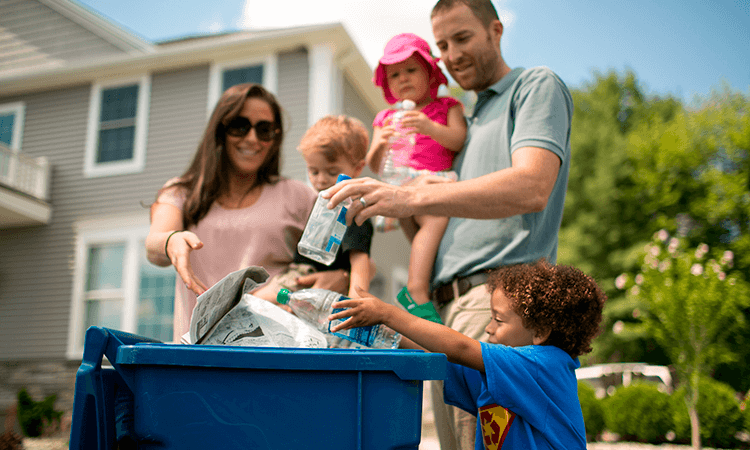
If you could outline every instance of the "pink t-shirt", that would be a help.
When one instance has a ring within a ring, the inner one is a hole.
[[[416,134],[415,148],[409,159],[408,164],[411,168],[418,170],[429,170],[435,172],[448,170],[451,168],[453,160],[455,154],[428,136],[420,134]],[[461,107],[461,103],[450,97],[439,97],[420,109],[424,114],[433,121],[442,125],[447,125],[448,113],[449,109],[457,105]],[[379,112],[373,122],[374,126],[381,127],[390,122],[392,115],[398,110],[392,109],[387,109]]]
[[[297,244],[301,236],[317,195],[312,189],[299,181],[282,178],[277,183],[265,185],[259,198],[252,206],[240,209],[225,209],[215,201],[207,214],[197,225],[188,228],[204,242],[204,248],[191,252],[191,265],[195,276],[209,287],[219,281],[231,272],[250,266],[262,266],[271,277],[281,272],[293,261]],[[188,331],[191,317],[197,298],[193,292],[187,289],[178,274],[176,283],[174,313],[174,340],[178,343],[181,336]],[[171,204],[182,210],[185,198],[185,191],[175,188],[162,192],[157,202]],[[173,184],[174,178],[165,185]]]

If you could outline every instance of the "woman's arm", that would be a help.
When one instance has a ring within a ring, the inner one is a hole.
[[[172,231],[183,229],[181,211],[173,205],[165,203],[154,203],[151,207],[151,225],[145,242],[148,260],[155,265],[163,267],[170,266],[172,262],[165,252],[165,247],[166,239]]]
[[[341,294],[348,295],[349,285],[349,272],[342,269],[337,270],[332,270],[317,272],[297,278],[297,282],[301,287],[308,288],[318,288],[325,289],[341,293]]]
[[[202,241],[193,233],[183,229],[182,220],[182,213],[176,206],[165,203],[154,203],[151,208],[151,226],[145,242],[148,260],[153,264],[164,267],[173,265],[187,287],[198,295],[202,294],[207,289],[204,283],[194,276],[190,262],[190,251],[202,249],[203,245]]]

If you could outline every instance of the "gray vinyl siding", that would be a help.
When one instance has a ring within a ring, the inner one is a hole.
[[[62,62],[71,62],[120,54],[125,52],[45,5],[33,0],[1,0],[0,8],[0,70],[27,68]]]
[[[51,167],[50,202],[53,206],[51,222],[46,226],[0,231],[0,303],[0,359],[7,360],[64,356],[67,342],[70,302],[72,286],[74,237],[72,227],[73,218],[82,201],[79,193],[82,179],[83,155],[83,144],[85,140],[90,86],[85,85],[58,91],[39,93],[21,98],[0,100],[1,102],[23,100],[26,105],[24,137],[22,152],[31,157],[46,156]]]
[[[358,119],[363,122],[368,129],[371,134],[372,132],[372,124],[377,112],[372,110],[367,103],[363,100],[361,96],[350,80],[348,76],[344,76],[343,86],[344,98],[344,114]]]
[[[364,124],[368,131],[368,136],[372,139],[373,130],[372,125],[376,114],[362,98],[347,76],[343,76],[343,82],[344,114],[359,119]],[[366,176],[373,177],[374,173],[366,166],[361,176]]]
[[[308,53],[306,49],[302,48],[295,51],[278,54],[278,100],[285,112],[283,118],[285,122],[285,135],[282,152],[281,169],[282,175],[305,182],[307,181],[305,163],[301,155],[296,149],[304,133],[308,129],[309,68]]]
[[[150,121],[146,154],[146,168],[143,173],[86,179],[83,175],[84,149],[91,85],[15,98],[0,98],[0,103],[22,100],[26,105],[26,115],[23,152],[31,157],[46,156],[52,168],[51,192],[52,218],[48,226],[0,231],[0,304],[0,360],[64,357],[67,344],[74,271],[75,232],[74,224],[83,220],[129,215],[148,215],[148,210],[140,205],[153,201],[155,193],[167,179],[183,172],[196,148],[206,122],[208,66],[175,72],[153,75]]]
[[[143,196],[138,198],[148,204],[154,200],[156,191],[169,179],[182,174],[187,168],[196,150],[207,122],[208,85],[209,67],[205,66],[171,73],[155,74],[152,78],[151,96],[150,125],[148,136],[145,169],[143,173],[131,176],[123,176],[135,185],[142,184],[145,189],[141,192]]]

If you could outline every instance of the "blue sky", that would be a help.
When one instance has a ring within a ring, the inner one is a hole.
[[[495,4],[505,25],[501,48],[506,61],[511,67],[545,65],[556,71],[569,86],[575,88],[592,79],[594,72],[633,70],[646,93],[653,95],[672,94],[690,102],[697,95],[704,96],[725,81],[735,90],[750,94],[750,0],[570,0],[496,0]],[[342,22],[370,65],[374,67],[387,40],[399,32],[412,32],[426,38],[436,52],[428,15],[436,0],[82,0],[75,0],[147,40],[160,41],[184,36],[229,30],[274,28],[319,23]]]

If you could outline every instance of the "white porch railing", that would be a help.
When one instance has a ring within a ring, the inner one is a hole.
[[[49,179],[50,170],[46,157],[31,158],[16,152],[4,145],[0,143],[0,183],[20,192],[28,194],[38,199],[48,201]]]

